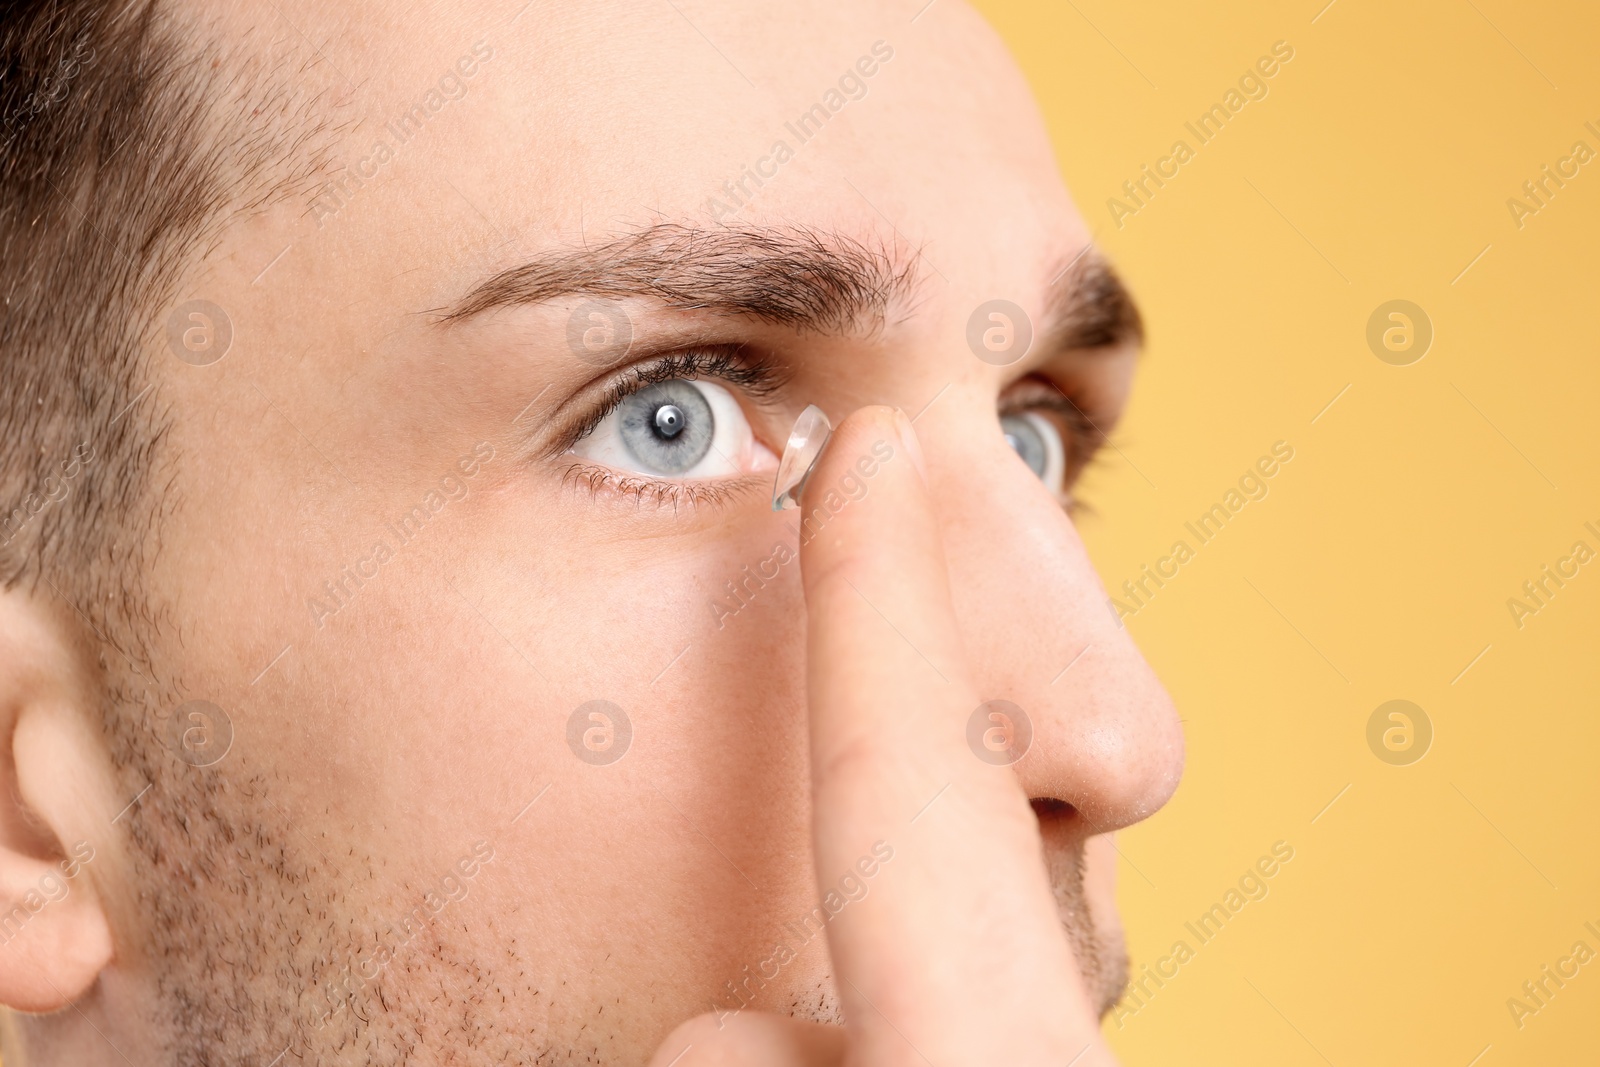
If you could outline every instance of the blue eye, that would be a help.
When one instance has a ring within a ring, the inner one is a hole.
[[[710,404],[694,383],[684,380],[672,380],[653,384],[625,398],[617,408],[620,438],[629,455],[652,473],[678,475],[695,467],[711,450],[717,424]]]
[[[731,477],[776,466],[776,458],[754,438],[754,432],[738,401],[725,387],[706,379],[672,378],[648,384],[621,398],[613,409],[571,447],[572,454],[621,471],[657,478],[710,479]]]
[[[1065,489],[1065,447],[1060,433],[1050,420],[1034,411],[1001,416],[1001,427],[1007,443],[1052,492],[1060,495]]]

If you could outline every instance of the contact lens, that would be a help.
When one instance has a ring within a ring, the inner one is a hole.
[[[789,434],[786,446],[780,461],[774,485],[772,509],[776,511],[799,507],[801,495],[807,480],[831,434],[832,427],[825,413],[814,405],[810,405],[800,415]]]

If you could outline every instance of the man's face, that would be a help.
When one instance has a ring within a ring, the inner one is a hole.
[[[808,403],[838,420],[863,404],[895,404],[917,418],[970,662],[986,695],[1024,708],[1034,739],[1015,769],[1035,802],[1067,932],[1096,997],[1115,997],[1121,965],[1106,832],[1148,816],[1172,793],[1183,757],[1170,705],[1112,614],[1059,495],[1008,444],[999,414],[1033,414],[1063,439],[1069,478],[1087,441],[1114,422],[1131,380],[1132,344],[1089,352],[1055,347],[1091,255],[1025,86],[987,28],[957,4],[918,5],[541,4],[460,1],[401,18],[388,9],[286,3],[254,40],[262,53],[318,51],[353,177],[233,226],[188,289],[232,320],[231,350],[209,367],[166,359],[157,384],[174,414],[172,499],[152,580],[179,699],[213,702],[231,721],[232,745],[217,763],[179,762],[133,816],[164,851],[141,868],[157,894],[118,916],[128,948],[107,982],[159,981],[176,1043],[216,1062],[269,1062],[291,1043],[324,1063],[640,1062],[684,1018],[737,1007],[834,1018],[826,941],[797,934],[832,879],[811,869],[803,614],[795,542],[826,527],[769,507],[776,456]],[[978,358],[968,333],[975,309],[1001,298],[1027,311],[1034,342],[1018,362]],[[660,388],[605,414],[618,375]],[[915,620],[884,619],[883,642],[904,641]],[[836,498],[872,491],[868,473]]]

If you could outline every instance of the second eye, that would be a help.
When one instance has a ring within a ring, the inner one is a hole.
[[[737,401],[725,388],[707,380],[669,379],[643,386],[620,400],[615,408],[572,448],[573,454],[610,467],[653,477],[680,478],[713,478],[734,476],[769,465],[770,451],[759,445]]]
[[[1024,461],[1052,492],[1059,495],[1065,491],[1066,458],[1064,445],[1059,430],[1044,416],[1035,412],[1019,412],[1001,416],[1001,427],[1007,443]]]

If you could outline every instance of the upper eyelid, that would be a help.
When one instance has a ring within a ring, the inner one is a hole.
[[[1070,498],[1078,476],[1099,454],[1110,439],[1109,433],[1076,402],[1069,397],[1055,382],[1034,376],[1016,382],[1000,399],[1000,415],[1044,407],[1054,412],[1065,422],[1069,436],[1065,491]],[[1017,397],[1017,386],[1026,384],[1034,387]],[[1074,497],[1072,507],[1078,506]]]
[[[1014,395],[1015,389],[1001,395],[999,409],[1001,414],[1029,408],[1044,407],[1057,411],[1069,422],[1075,433],[1087,441],[1102,443],[1110,437],[1093,417],[1053,383],[1035,379],[1023,381],[1035,386],[1035,391],[1019,397]]]
[[[625,369],[615,381],[626,381],[630,373],[635,387],[675,378],[715,377],[738,386],[758,405],[764,405],[787,381],[787,373],[768,357],[743,345],[708,345],[668,352]]]
[[[641,358],[626,366],[609,370],[605,376],[589,383],[551,413],[549,420],[558,426],[550,442],[539,450],[550,459],[565,453],[603,422],[626,397],[655,382],[674,379],[715,378],[736,386],[758,407],[771,406],[774,397],[787,383],[790,374],[782,364],[767,354],[744,344],[683,345]]]

